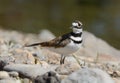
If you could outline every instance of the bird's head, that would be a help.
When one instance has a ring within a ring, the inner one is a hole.
[[[76,19],[73,23],[72,21],[72,27],[70,28],[72,28],[74,33],[78,33],[82,32],[82,24],[83,26],[82,22],[81,22],[77,20]]]

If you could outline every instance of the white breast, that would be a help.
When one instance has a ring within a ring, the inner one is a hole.
[[[66,55],[71,54],[77,51],[81,46],[81,44],[75,44],[72,40],[67,46],[58,48],[50,47],[46,48],[49,50],[60,54]]]

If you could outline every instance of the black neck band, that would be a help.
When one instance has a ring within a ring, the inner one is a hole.
[[[77,33],[71,32],[71,35],[75,37],[81,37],[82,33],[83,32]]]
[[[82,39],[81,41],[76,41],[72,39],[71,39],[73,42],[78,44],[82,43]]]

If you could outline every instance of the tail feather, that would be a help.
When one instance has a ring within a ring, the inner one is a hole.
[[[25,45],[25,47],[30,47],[34,46],[41,45],[41,43],[33,43],[35,44]]]

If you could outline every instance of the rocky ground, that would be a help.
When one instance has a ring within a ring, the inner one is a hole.
[[[40,34],[27,34],[14,31],[12,31],[0,30],[0,83],[120,83],[120,50],[115,49],[103,40],[94,36],[94,35],[88,32],[84,31],[83,37],[84,39],[83,43],[83,47],[74,54],[66,58],[65,64],[63,65],[59,65],[60,55],[49,51],[50,50],[39,48],[41,47],[24,47],[25,44],[29,44],[42,41],[49,40],[55,37],[52,33],[47,30],[43,30]]]

